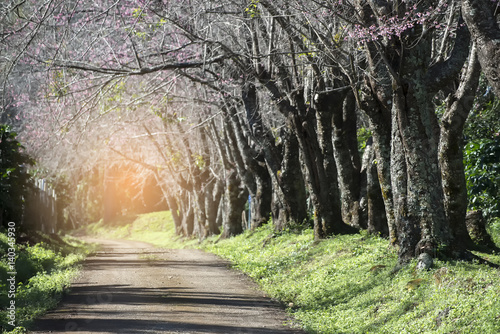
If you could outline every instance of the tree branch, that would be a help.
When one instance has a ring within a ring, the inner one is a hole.
[[[83,62],[63,60],[53,60],[51,64],[63,68],[67,68],[99,73],[117,75],[144,75],[160,71],[191,68],[199,68],[209,64],[220,62],[229,57],[222,55],[204,61],[190,62],[186,62],[168,63],[155,66],[147,66],[134,70],[129,70],[121,68],[113,68],[99,67],[95,65]]]
[[[471,36],[465,24],[461,16],[458,23],[458,28],[454,46],[450,55],[446,60],[438,62],[430,67],[427,73],[426,80],[427,86],[431,87],[431,90],[436,91],[441,87],[447,86],[452,80],[456,79],[460,72],[469,55]]]

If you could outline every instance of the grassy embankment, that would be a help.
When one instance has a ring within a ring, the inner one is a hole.
[[[286,232],[277,234],[267,225],[253,232],[247,232],[240,236],[215,243],[215,237],[199,245],[194,239],[185,243],[173,234],[173,225],[168,211],[138,216],[138,220],[118,223],[114,228],[105,227],[101,224],[94,224],[88,230],[111,237],[121,237],[150,242],[160,247],[200,247],[232,261],[235,268],[243,271],[256,280],[271,297],[281,300],[290,312],[309,333],[500,333],[500,270],[473,263],[436,261],[432,269],[424,272],[416,271],[414,262],[396,273],[392,273],[397,257],[395,250],[388,246],[387,240],[364,234],[341,236],[315,243],[312,230],[305,230],[298,234]],[[500,256],[481,254],[493,262],[500,263]]]
[[[9,240],[5,233],[0,233],[0,306],[0,333],[23,333],[33,320],[57,305],[65,289],[78,272],[78,265],[93,249],[93,245],[85,244],[75,238],[67,237],[54,239],[46,235],[34,233],[31,239],[36,239],[37,243],[31,246],[26,244],[15,244],[15,251],[16,260],[15,265],[16,272],[15,277],[15,297],[12,293],[9,280],[11,276],[8,258]],[[15,304],[15,328],[9,322],[7,306],[10,306],[12,300]]]

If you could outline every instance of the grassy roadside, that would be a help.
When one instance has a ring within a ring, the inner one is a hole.
[[[169,211],[160,211],[151,213],[143,214],[136,216],[122,217],[109,224],[104,224],[102,220],[85,227],[81,231],[77,231],[88,235],[102,238],[119,239],[126,239],[147,242],[158,247],[172,248],[186,248],[198,246],[198,241],[194,239],[187,240],[176,235],[173,220]]]
[[[302,324],[306,330],[313,333],[500,333],[500,301],[498,297],[500,292],[499,271],[482,265],[459,262],[437,262],[432,270],[421,272],[415,270],[416,262],[394,274],[390,274],[398,259],[394,249],[389,248],[386,240],[367,235],[341,236],[315,244],[311,230],[304,231],[299,235],[285,233],[269,238],[273,231],[267,226],[257,231],[215,244],[204,246],[209,250],[232,261],[236,267],[256,279],[270,295],[284,302],[289,306],[289,310]],[[491,259],[498,262],[499,256]]]
[[[8,252],[10,247],[8,238],[5,233],[0,233],[0,282],[0,323],[0,333],[23,333],[33,320],[57,305],[65,289],[78,272],[78,265],[93,249],[92,245],[85,244],[77,239],[70,237],[57,238],[55,239],[43,234],[36,234],[37,243],[33,245],[21,244],[15,244],[15,251],[16,258],[15,267],[15,297],[13,293],[13,287],[8,280],[12,277],[8,259]],[[11,301],[15,301],[15,327],[11,326],[7,306],[11,305]]]
[[[193,240],[184,243],[174,235],[173,224],[167,212],[141,215],[139,219],[110,228],[94,225],[89,229],[102,235],[108,233],[120,238],[120,233],[130,239],[150,242],[160,247],[200,247],[230,260],[235,267],[255,279],[269,296],[280,300],[309,333],[500,333],[500,270],[473,263],[437,261],[431,270],[423,272],[415,271],[416,263],[411,264],[395,274],[391,273],[396,263],[397,255],[384,239],[364,234],[341,236],[315,243],[311,229],[298,234],[287,232],[275,233],[269,225],[252,232],[248,231],[237,237],[215,243],[215,239],[210,239],[199,245]],[[500,263],[500,256],[481,254],[493,262]]]

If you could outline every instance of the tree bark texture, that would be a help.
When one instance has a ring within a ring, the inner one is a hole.
[[[339,101],[335,101],[332,106],[333,116],[333,133],[334,153],[339,179],[339,185],[341,197],[343,221],[348,224],[357,228],[366,228],[366,222],[361,211],[360,200],[361,199],[360,160],[357,145],[357,131],[354,94],[348,91]]]
[[[384,201],[378,177],[377,164],[375,158],[375,151],[372,140],[369,140],[365,148],[363,156],[362,174],[360,174],[366,178],[366,195],[365,200],[366,204],[364,205],[366,212],[367,229],[369,233],[377,234],[387,238],[389,235],[389,227],[387,223],[387,218]]]
[[[413,225],[418,225],[420,229],[420,238],[412,256],[417,256],[421,253],[427,253],[432,256],[436,254],[438,248],[450,246],[450,234],[446,224],[443,201],[436,200],[441,192],[440,185],[440,176],[437,169],[437,156],[433,155],[434,150],[430,147],[430,143],[425,126],[422,120],[422,111],[417,107],[425,105],[425,101],[428,97],[425,91],[417,91],[413,82],[408,82],[405,86],[398,88],[394,93],[394,106],[397,123],[397,130],[400,134],[407,176],[406,201],[405,215],[399,216],[406,219]],[[438,185],[437,189],[428,186],[432,184]]]
[[[395,223],[399,248],[398,257],[400,262],[406,262],[412,259],[415,255],[415,249],[417,244],[420,239],[420,227],[418,223],[415,219],[409,219],[408,214],[407,194],[408,180],[407,168],[405,158],[405,154],[403,148],[403,144],[397,121],[396,109],[394,107],[392,120],[391,159],[391,179],[393,194],[394,211]]]
[[[366,84],[365,88],[361,90],[362,97],[360,99],[361,108],[368,117],[373,140],[373,146],[375,153],[377,173],[385,208],[390,243],[395,246],[398,242],[398,237],[395,214],[391,172],[391,142],[393,125],[391,112],[392,106],[392,87],[391,76],[387,66],[382,60],[380,54],[376,48],[370,44],[367,51],[369,67],[371,74],[365,78]]]
[[[477,248],[483,251],[488,250],[498,250],[498,248],[493,241],[490,236],[487,232],[485,219],[481,210],[468,211],[465,219],[466,223],[467,230],[475,244],[478,246]]]
[[[306,202],[306,190],[299,157],[299,146],[297,138],[290,128],[290,123],[287,121],[288,129],[282,133],[284,143],[283,148],[283,158],[280,170],[276,171],[275,178],[272,182],[279,187],[274,189],[273,221],[277,230],[283,230],[291,225],[299,226],[308,220]]]
[[[182,224],[183,212],[179,209],[176,198],[173,194],[169,194],[165,196],[170,209],[174,223],[176,234],[180,235],[182,232]]]
[[[479,81],[480,71],[474,47],[471,52],[470,59],[467,70],[456,93],[450,96],[447,104],[447,108],[443,116],[442,121],[439,151],[439,158],[446,216],[454,238],[452,247],[459,253],[463,251],[463,244],[469,248],[474,246],[468,233],[465,222],[465,218],[467,210],[467,192],[463,159],[463,141],[462,139],[465,122],[474,102],[475,93],[477,89]],[[460,247],[453,247],[456,245],[460,245]]]
[[[259,155],[263,156],[272,186],[272,203],[271,207],[273,222],[277,230],[283,230],[290,225],[300,225],[307,221],[306,190],[299,157],[299,147],[297,139],[291,126],[290,120],[287,120],[286,127],[282,128],[279,139],[282,144],[277,144],[276,138],[272,136],[271,131],[262,123],[255,95],[252,87],[245,89],[243,94],[247,115],[247,123],[252,125],[249,130],[251,138],[257,145]],[[268,190],[268,179],[263,170],[257,164],[255,170],[260,177],[257,183],[263,192]],[[279,94],[275,83],[267,80],[267,78],[259,78],[274,94]],[[268,199],[267,194],[261,192],[265,204]],[[260,201],[258,189],[256,190],[256,198]],[[260,219],[261,223],[264,218],[262,214]]]
[[[487,78],[496,95],[500,97],[500,28],[497,19],[499,9],[497,1],[483,0],[462,0],[462,14],[465,21],[478,50],[478,58],[483,72]]]
[[[243,233],[242,222],[242,213],[245,209],[245,205],[247,200],[248,194],[245,187],[243,186],[235,168],[226,172],[225,201],[226,205],[223,223],[223,233],[222,237],[227,238]]]
[[[272,183],[268,168],[266,167],[265,156],[262,150],[251,139],[253,134],[257,136],[261,135],[265,129],[262,120],[259,110],[256,88],[254,84],[248,84],[243,89],[242,96],[246,112],[246,119],[248,123],[248,127],[245,126],[239,117],[235,114],[232,115],[232,122],[235,128],[238,145],[242,154],[245,167],[253,176],[254,180],[252,187],[248,187],[251,196],[250,203],[251,228],[256,228],[262,225],[268,221],[271,215],[272,189]]]
[[[220,234],[219,228],[217,225],[217,214],[219,205],[220,205],[222,193],[222,187],[217,185],[221,182],[212,177],[212,181],[207,183],[204,188],[205,208],[206,221],[205,222],[205,229],[206,233],[204,237],[211,235]]]
[[[192,202],[191,196],[188,192],[184,190],[181,195],[180,200],[181,198],[181,203],[180,207],[183,213],[182,222],[182,227],[184,236],[192,236],[194,229],[195,221],[195,217],[194,206]]]

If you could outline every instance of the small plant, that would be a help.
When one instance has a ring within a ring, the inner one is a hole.
[[[491,223],[496,219],[500,218],[500,104],[500,100],[492,94],[484,77],[480,81],[480,90],[486,93],[477,95],[474,108],[468,117],[464,131],[465,146],[464,147],[464,161],[470,210],[482,210],[488,220]]]
[[[357,130],[358,146],[358,150],[361,156],[363,153],[366,147],[367,143],[369,139],[372,135],[371,131],[369,129],[362,127]]]
[[[489,218],[500,217],[500,136],[494,139],[485,139],[475,140],[468,143],[465,148],[465,157],[464,161],[466,169],[466,175],[469,203],[469,209],[474,210],[481,209]]]
[[[37,236],[47,241],[40,242],[32,246],[26,245],[16,245],[16,289],[15,294],[16,316],[15,329],[7,322],[6,309],[0,309],[0,333],[24,333],[33,319],[41,315],[51,308],[56,306],[63,292],[77,272],[77,266],[94,247],[67,237],[67,243],[63,245],[50,242],[50,237],[40,234]],[[10,271],[5,257],[0,257],[0,305],[7,305],[10,299],[5,282]],[[4,233],[0,233],[0,249],[8,238]]]

